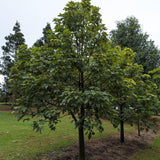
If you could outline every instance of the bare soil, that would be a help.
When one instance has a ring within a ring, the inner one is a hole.
[[[156,134],[154,134],[151,132],[143,132],[140,137],[138,135],[134,134],[125,134],[125,143],[122,144],[119,139],[119,135],[114,135],[111,137],[106,139],[102,139],[93,141],[90,141],[86,142],[86,160],[127,160],[136,153],[148,148],[149,146],[149,144],[151,144],[156,136]],[[40,158],[43,160],[78,160],[78,149],[79,151],[78,143],[77,143],[72,146],[67,147],[63,149],[62,149],[61,153],[51,152]]]

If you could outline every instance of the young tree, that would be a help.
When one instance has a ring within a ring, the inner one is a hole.
[[[138,65],[133,63],[133,62],[135,55],[135,54],[131,49],[127,48],[126,48],[123,50],[122,51],[120,47],[116,47],[116,50],[113,52],[115,57],[113,64],[111,65],[109,69],[111,73],[111,77],[109,79],[106,83],[107,83],[109,93],[114,97],[113,107],[116,108],[117,114],[116,113],[114,117],[112,117],[112,122],[115,127],[119,127],[117,126],[120,125],[120,140],[122,144],[124,141],[124,122],[128,121],[130,114],[127,113],[130,111],[130,97],[131,97],[133,93],[132,90],[136,84],[135,80],[134,82],[134,77],[137,76],[138,76],[139,69],[142,67]]]
[[[1,69],[1,73],[4,77],[5,83],[4,81],[5,85],[6,97],[9,97],[9,93],[10,95],[12,94],[14,98],[15,94],[14,96],[11,90],[10,92],[10,82],[9,84],[10,74],[11,68],[16,60],[16,55],[19,50],[19,46],[25,43],[25,41],[23,33],[21,31],[19,22],[16,22],[14,28],[13,26],[13,31],[14,33],[9,35],[5,37],[6,42],[4,46],[2,46],[3,54],[1,60],[2,58]]]
[[[69,2],[64,9],[64,13],[60,14],[58,18],[54,19],[55,24],[55,29],[50,38],[50,42],[52,42],[52,48],[47,45],[39,47],[35,47],[28,49],[24,46],[21,47],[17,57],[17,61],[12,69],[12,75],[16,82],[19,89],[23,96],[19,100],[19,120],[26,114],[29,114],[33,116],[40,116],[45,121],[49,121],[49,126],[53,131],[55,128],[55,124],[58,123],[61,113],[71,115],[75,124],[78,129],[79,137],[79,160],[85,160],[84,131],[88,136],[89,139],[94,133],[93,128],[97,127],[99,131],[103,130],[100,118],[101,113],[106,111],[106,114],[111,114],[110,104],[111,98],[110,94],[104,89],[102,87],[108,79],[107,75],[107,64],[106,45],[108,41],[105,27],[102,23],[101,16],[99,12],[99,8],[91,5],[90,0],[82,0],[82,2]],[[40,130],[38,122],[34,122],[34,129]],[[104,77],[102,82],[101,77]],[[38,121],[42,123],[42,120]]]
[[[109,60],[108,64],[107,69],[110,74],[107,74],[108,78],[106,82],[106,88],[113,98],[113,108],[115,108],[114,116],[111,117],[111,121],[116,128],[120,125],[120,140],[123,144],[124,140],[124,123],[126,122],[132,124],[133,124],[133,121],[137,123],[138,119],[138,115],[140,121],[145,123],[145,125],[149,127],[148,119],[152,114],[155,107],[151,107],[152,105],[150,104],[154,104],[153,99],[157,95],[153,95],[153,91],[149,90],[149,87],[152,88],[150,83],[150,87],[148,81],[148,86],[144,81],[143,84],[143,89],[141,83],[143,75],[142,73],[144,68],[140,65],[133,63],[135,55],[135,53],[130,49],[126,48],[122,51],[120,47],[116,47],[109,50],[111,54],[107,53],[107,60]],[[141,112],[139,105],[141,105]],[[136,103],[138,100],[139,104]],[[103,80],[103,77],[100,78]],[[143,94],[142,91],[139,90],[143,90]],[[145,114],[144,110],[146,110]],[[150,103],[147,102],[150,101]],[[142,95],[145,94],[147,95]],[[143,104],[145,103],[146,105]]]
[[[116,115],[111,117],[111,121],[115,127],[119,127],[117,126],[120,125],[120,140],[123,144],[124,140],[124,123],[126,122],[131,124],[136,123],[138,126],[138,131],[140,135],[140,128],[139,124],[141,123],[142,124],[148,129],[154,126],[154,123],[149,122],[149,118],[158,110],[157,105],[158,101],[156,93],[156,85],[152,82],[149,79],[150,76],[146,74],[143,74],[143,69],[142,65],[139,65],[135,63],[133,63],[135,55],[135,53],[130,49],[126,48],[122,51],[119,47],[115,47],[117,48],[111,50],[115,50],[114,51],[110,60],[111,65],[107,67],[109,71],[110,69],[111,74],[108,74],[108,76],[112,75],[111,76],[107,82],[108,91],[114,98],[113,105],[116,109],[117,113]],[[114,55],[115,58],[113,58]]]
[[[155,46],[154,41],[150,40],[148,40],[149,36],[147,33],[143,33],[140,25],[138,21],[135,17],[129,17],[125,19],[125,20],[117,22],[117,29],[111,31],[111,34],[110,32],[111,39],[115,45],[119,45],[123,48],[122,49],[126,47],[130,48],[135,52],[136,52],[135,62],[139,64],[142,64],[144,69],[144,73],[148,73],[148,71],[153,70],[153,69],[158,67],[160,63],[160,53],[159,49]]]
[[[157,85],[151,81],[150,80],[150,75],[140,73],[138,77],[136,77],[136,85],[133,90],[133,95],[131,98],[131,102],[130,104],[132,108],[133,114],[132,121],[137,124],[138,132],[138,136],[140,136],[140,131],[145,127],[147,131],[151,128],[154,128],[155,124],[154,120],[152,119],[151,119],[159,109],[159,101],[157,95]]]

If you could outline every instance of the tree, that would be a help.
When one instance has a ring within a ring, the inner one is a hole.
[[[153,127],[154,127],[154,123],[151,122],[154,122],[148,119],[156,113],[158,109],[157,105],[159,102],[156,93],[157,87],[156,89],[156,84],[155,84],[150,80],[150,76],[146,74],[143,74],[143,69],[142,65],[139,65],[135,63],[133,63],[135,55],[135,52],[128,48],[123,49],[122,51],[120,47],[116,47],[112,49],[111,55],[107,54],[108,57],[112,57],[110,59],[108,58],[110,65],[108,66],[107,67],[110,74],[108,74],[108,80],[106,83],[108,91],[112,96],[113,98],[113,108],[115,108],[114,116],[111,116],[111,122],[113,123],[114,127],[118,127],[120,124],[120,139],[121,143],[123,143],[125,138],[124,135],[124,123],[126,122],[132,125],[136,123],[138,126],[138,133],[140,136],[140,127],[142,128],[141,124],[146,127],[146,131],[147,130]]]
[[[124,141],[124,122],[126,122],[130,120],[130,114],[128,114],[130,111],[130,99],[133,95],[133,89],[136,84],[134,78],[139,75],[139,71],[141,67],[141,66],[138,65],[133,63],[135,55],[135,54],[131,49],[127,48],[123,49],[122,51],[120,47],[117,47],[113,49],[112,56],[110,62],[113,65],[108,66],[108,70],[110,70],[111,75],[106,82],[107,88],[108,88],[108,92],[113,96],[113,109],[114,107],[116,111],[114,115],[114,116],[111,117],[111,121],[115,127],[119,127],[117,126],[120,125],[120,140],[122,144]]]
[[[43,32],[43,37],[42,37],[35,42],[33,46],[38,47],[42,46],[46,44],[50,45],[48,44],[50,44],[49,39],[49,35],[50,35],[52,31],[51,26],[48,22],[46,26],[45,27],[44,29],[43,27],[43,31],[42,34]]]
[[[21,33],[20,25],[18,21],[15,24],[15,26],[13,28],[14,33],[9,35],[5,37],[6,42],[4,46],[2,46],[3,53],[1,66],[1,73],[4,77],[5,82],[3,83],[5,83],[5,87],[6,95],[7,97],[12,94],[13,95],[12,91],[10,94],[10,84],[9,80],[10,78],[10,74],[11,68],[16,60],[16,55],[19,50],[19,46],[25,43],[25,41],[23,33]]]
[[[139,64],[142,64],[144,69],[144,73],[148,73],[148,71],[153,70],[153,69],[158,67],[160,62],[160,53],[159,49],[155,46],[154,41],[150,40],[148,40],[149,36],[147,33],[143,33],[140,25],[138,21],[135,17],[129,17],[125,19],[125,20],[117,22],[117,29],[111,31],[110,35],[111,39],[115,45],[119,45],[123,48],[122,49],[126,47],[130,48],[135,52],[137,53],[135,58],[135,62]]]
[[[138,136],[140,136],[140,131],[145,127],[147,131],[151,128],[154,128],[155,124],[155,122],[152,118],[159,109],[159,101],[157,95],[157,85],[150,80],[150,75],[145,74],[141,74],[137,77],[136,78],[136,85],[134,89],[133,90],[133,95],[131,98],[131,102],[130,104],[134,113],[132,119],[134,124],[135,123],[137,124],[138,132]]]
[[[33,116],[38,116],[43,118],[37,122],[34,122],[34,129],[40,130],[39,124],[45,121],[49,121],[49,126],[53,131],[55,128],[55,124],[58,123],[61,113],[66,114],[70,114],[79,133],[79,159],[84,160],[85,158],[84,133],[86,133],[90,139],[94,132],[93,127],[97,127],[99,131],[103,131],[100,115],[104,112],[107,114],[111,114],[110,102],[112,98],[108,92],[104,89],[102,87],[108,79],[107,75],[107,64],[108,62],[106,52],[106,45],[108,41],[105,27],[102,23],[101,16],[99,12],[99,8],[91,5],[89,0],[82,0],[82,2],[69,2],[64,9],[64,13],[60,14],[58,18],[54,19],[55,24],[55,29],[50,36],[49,35],[52,48],[47,45],[39,47],[33,47],[28,49],[24,46],[21,47],[17,57],[17,61],[12,69],[12,75],[18,84],[19,91],[23,93],[19,101],[18,115],[19,119],[29,114]],[[101,77],[103,77],[103,83]]]

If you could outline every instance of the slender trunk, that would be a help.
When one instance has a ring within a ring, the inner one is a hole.
[[[120,119],[121,117],[120,122],[120,139],[121,143],[124,143],[124,126],[123,113],[123,103],[120,107]]]
[[[138,119],[137,123],[138,131],[138,136],[142,136],[140,134],[140,123]]]
[[[84,120],[83,120],[80,125],[79,130],[79,160],[85,160],[85,150],[84,135],[84,131],[83,127],[84,123]],[[81,106],[81,112],[84,112],[84,108],[85,107]]]
[[[79,118],[81,122],[80,121],[79,132],[79,160],[85,160],[85,149],[84,134],[84,127],[83,129],[84,123],[84,117],[85,113],[84,106],[82,103],[80,110]],[[83,92],[84,94],[84,84],[83,73],[82,71],[79,77],[79,90]]]

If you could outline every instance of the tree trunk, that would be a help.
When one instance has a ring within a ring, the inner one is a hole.
[[[79,131],[79,160],[85,160],[85,149],[84,134],[84,127],[83,129],[84,123],[84,117],[85,113],[84,106],[82,103],[80,110],[79,118],[80,122]],[[83,72],[81,72],[79,76],[79,91],[83,91],[81,92],[84,93],[84,85]]]
[[[82,126],[80,127],[79,128],[79,160],[85,160],[85,150],[84,137],[84,131]]]
[[[140,124],[138,119],[137,123],[138,131],[138,136],[142,136],[140,134]]]
[[[121,117],[120,122],[120,139],[121,143],[124,143],[124,126],[123,113],[123,103],[120,107],[120,119]]]

